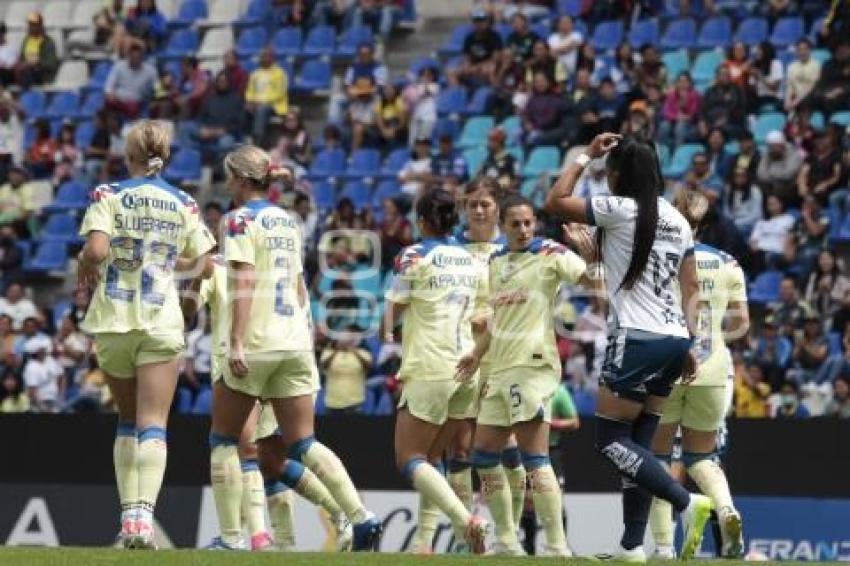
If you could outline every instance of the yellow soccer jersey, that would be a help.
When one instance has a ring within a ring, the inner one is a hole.
[[[729,302],[746,302],[746,283],[744,273],[734,258],[723,252],[703,244],[698,244],[695,249],[701,300],[708,303],[708,308],[701,311],[697,335],[694,342],[694,352],[699,362],[697,376],[691,385],[704,385],[725,386],[731,370],[729,366],[730,359],[723,335],[723,321]]]
[[[228,262],[239,262],[253,265],[256,273],[256,281],[244,345],[246,353],[282,351],[307,351],[313,348],[309,325],[309,305],[302,303],[298,291],[303,275],[302,252],[302,237],[298,223],[288,212],[266,200],[252,200],[242,207],[228,214],[225,223],[224,259]],[[228,276],[228,297],[233,300],[233,278]]]
[[[407,305],[403,320],[402,363],[398,376],[403,381],[429,381],[453,379],[459,359],[474,348],[471,326],[472,313],[481,306],[479,292],[484,273],[470,254],[452,237],[439,239],[428,239],[419,244],[405,248],[396,259],[394,279],[386,297],[388,301]]]
[[[182,333],[183,323],[173,269],[178,256],[195,258],[209,251],[216,243],[201,220],[197,205],[191,197],[156,176],[151,176],[98,187],[92,193],[92,203],[85,214],[80,231],[83,238],[93,231],[105,232],[112,240],[109,254],[103,266],[103,276],[95,291],[82,327],[88,333],[123,333],[137,329],[153,334]]]
[[[527,249],[521,252],[511,252],[507,247],[493,255],[490,261],[490,300],[493,311],[493,321],[491,325],[490,362],[494,372],[516,367],[536,367],[547,366],[560,371],[561,366],[555,340],[553,309],[559,286],[563,283],[576,283],[585,274],[586,264],[582,259],[562,245],[550,239],[535,238]]]
[[[199,292],[199,303],[209,305],[212,319],[212,366],[211,371],[214,376],[218,375],[222,368],[218,368],[218,360],[226,356],[229,346],[230,320],[230,306],[227,299],[227,271],[223,255],[217,254],[212,258],[214,267],[212,276],[202,282]]]

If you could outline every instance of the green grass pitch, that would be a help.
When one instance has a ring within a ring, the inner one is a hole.
[[[188,550],[147,552],[104,549],[58,548],[0,548],[0,565],[19,566],[103,566],[107,565],[136,566],[268,566],[285,564],[289,566],[322,566],[338,564],[348,566],[409,566],[429,564],[507,566],[522,564],[562,565],[573,564],[592,564],[592,560],[580,559],[566,561],[562,559],[510,558],[462,556],[441,556],[421,557],[399,554],[334,554],[308,553],[294,554],[260,553]],[[690,566],[704,566],[710,564],[733,566],[754,563],[741,561],[695,560],[686,563]],[[676,563],[669,561],[650,561],[650,564],[667,565]],[[788,561],[782,565],[812,564]],[[822,562],[821,564],[839,564],[831,562]]]

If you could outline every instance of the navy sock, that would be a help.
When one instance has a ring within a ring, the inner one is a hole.
[[[623,477],[623,490],[622,505],[624,528],[621,544],[624,549],[630,550],[642,544],[644,540],[652,498],[651,494],[631,480]],[[642,412],[632,424],[632,440],[639,446],[649,449],[660,418],[657,414]]]
[[[631,424],[605,418],[599,416],[596,421],[597,427],[597,450],[624,476],[643,488],[650,494],[670,502],[676,510],[681,512],[689,505],[690,494],[671,477],[650,451],[633,440],[633,428]]]
[[[632,440],[641,446],[648,449],[651,448],[653,438],[660,419],[660,415],[644,412],[642,412],[635,420],[632,424]]]

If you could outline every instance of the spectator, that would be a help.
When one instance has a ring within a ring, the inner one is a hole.
[[[320,358],[320,365],[325,375],[325,402],[329,415],[341,415],[358,413],[365,400],[366,388],[366,377],[372,366],[372,357],[368,350],[359,346],[360,329],[356,326],[351,326],[345,331],[340,333],[322,352]]]
[[[584,38],[581,32],[574,29],[574,24],[572,18],[568,15],[563,15],[558,20],[555,32],[548,37],[548,44],[552,55],[558,58],[568,77],[573,75],[576,70],[578,55],[578,50],[584,41]]]
[[[13,368],[3,367],[3,380],[0,384],[0,413],[27,413],[30,409],[30,399],[24,391],[24,382]]]
[[[754,47],[753,60],[749,67],[750,83],[755,96],[754,102],[751,106],[752,110],[756,111],[766,105],[771,105],[777,110],[781,109],[780,95],[783,81],[785,77],[783,64],[776,56],[775,48],[769,41],[763,41]]]
[[[249,79],[249,74],[242,66],[234,50],[230,49],[224,54],[224,63],[223,72],[226,74],[232,89],[240,96],[244,98],[245,93]]]
[[[793,350],[792,344],[789,337],[778,334],[777,321],[774,316],[768,315],[763,322],[762,335],[755,343],[753,350],[753,360],[759,369],[764,373],[764,377],[770,385],[771,390],[778,391],[780,384],[785,380],[785,371],[790,363]]]
[[[39,12],[31,12],[27,20],[27,33],[22,42],[19,59],[15,69],[16,83],[23,88],[26,89],[33,85],[43,85],[52,81],[59,66],[56,46],[52,38],[46,34],[42,16]]]
[[[554,92],[549,78],[545,72],[539,71],[534,73],[532,93],[525,107],[522,117],[525,146],[551,145],[560,143],[563,137],[563,132],[561,128],[561,122],[564,109],[563,98]]]
[[[506,133],[498,127],[488,133],[488,152],[479,173],[496,180],[504,190],[515,191],[519,184],[520,167],[515,157],[506,149]]]
[[[0,314],[4,314],[10,316],[13,322],[13,329],[16,331],[21,331],[25,320],[29,318],[33,318],[37,316],[38,312],[33,302],[24,295],[24,291],[22,285],[17,282],[12,282],[6,289],[3,297],[0,297]]]
[[[432,181],[450,192],[455,193],[459,186],[468,181],[469,175],[467,162],[460,152],[455,151],[453,137],[449,134],[444,134],[439,137],[438,149],[431,159],[431,167]]]
[[[794,336],[793,369],[788,372],[787,379],[795,381],[799,385],[812,381],[817,370],[823,365],[827,358],[829,346],[827,339],[823,332],[823,326],[818,313],[810,309],[805,313],[803,328],[795,332]]]
[[[767,18],[771,27],[774,26],[778,19],[792,15],[799,9],[797,3],[791,0],[769,0],[766,2],[761,3],[760,10],[761,14]]]
[[[839,332],[846,336],[847,331],[850,326],[850,291],[845,291],[841,299],[841,302],[837,311],[831,321],[831,330],[834,332]],[[850,351],[846,347],[844,351]]]
[[[406,197],[406,202],[412,202],[426,187],[431,180],[431,140],[427,137],[421,137],[416,141],[410,158],[398,173],[398,178],[401,184],[401,191]]]
[[[66,386],[63,369],[51,354],[51,340],[44,335],[42,338],[32,339],[27,342],[25,350],[28,355],[23,371],[23,380],[26,386],[29,399],[33,411],[46,413],[56,412],[60,409]]]
[[[15,166],[9,170],[7,183],[0,187],[0,224],[12,224],[18,227],[18,232],[22,233],[27,229],[26,225],[29,215],[28,211],[32,209],[32,197],[28,171],[22,167]]]
[[[23,256],[20,248],[17,243],[18,237],[13,227],[9,224],[2,224],[0,227],[0,283],[4,287],[20,277],[23,260]]]
[[[0,184],[6,183],[9,169],[16,163],[22,163],[24,132],[22,120],[25,116],[22,108],[5,92],[0,94]]]
[[[763,207],[763,199],[761,191],[753,181],[747,169],[742,167],[735,168],[723,197],[724,213],[730,217],[740,232],[745,238],[749,238],[756,223],[762,219]]]
[[[850,378],[850,349],[847,348],[850,346],[850,333],[845,331],[841,332],[843,352],[831,355],[817,372],[814,380],[814,384],[834,384],[838,378]],[[833,332],[837,331],[833,326]]]
[[[568,76],[566,71],[561,62],[551,54],[548,45],[544,39],[538,39],[534,42],[532,56],[525,64],[526,71],[525,84],[533,84],[534,74],[538,72],[544,72],[552,86],[552,90],[556,92],[561,92],[561,86],[564,85]]]
[[[659,53],[655,46],[649,44],[645,44],[640,47],[641,63],[636,67],[634,90],[645,93],[651,88],[663,89],[667,79],[667,75],[666,68],[660,57]]]
[[[627,41],[622,41],[614,53],[614,65],[611,69],[611,78],[617,88],[617,92],[621,94],[625,94],[631,90],[633,85],[637,83],[637,68],[631,44]]]
[[[825,319],[836,314],[841,307],[841,301],[850,289],[850,279],[846,276],[831,250],[823,249],[818,255],[814,270],[809,276],[804,288],[803,299],[818,310]]]
[[[727,67],[722,65],[716,70],[716,82],[706,90],[702,100],[698,129],[701,137],[706,137],[712,128],[721,128],[729,136],[736,137],[745,128],[746,100],[743,90],[731,81],[730,71]]]
[[[357,150],[364,146],[372,146],[377,142],[376,135],[377,121],[374,83],[367,77],[362,77],[357,79],[353,85],[349,87],[348,92],[350,98],[347,112],[348,124],[351,134],[351,150]]]
[[[714,128],[710,131],[706,141],[706,154],[709,161],[709,168],[711,172],[724,182],[728,179],[731,169],[732,159],[732,155],[726,151],[726,137],[722,129],[718,128]]]
[[[91,345],[90,340],[85,334],[81,332],[75,319],[70,316],[65,316],[61,321],[56,335],[53,340],[53,350],[56,354],[57,361],[64,371],[65,378],[69,384],[76,383],[77,377],[88,363],[87,359]]]
[[[0,84],[5,88],[15,83],[15,69],[19,56],[19,51],[18,46],[12,45],[7,41],[7,27],[5,22],[0,22]]]
[[[343,25],[350,15],[351,0],[317,0],[312,13],[313,25],[322,25],[335,27],[338,34],[341,30]]]
[[[755,363],[736,364],[735,379],[735,416],[739,418],[763,418],[768,416],[768,407],[767,400],[770,396],[771,388],[764,380],[764,376],[761,367]]]
[[[523,64],[528,62],[532,57],[535,42],[541,39],[530,28],[528,18],[520,12],[516,12],[511,18],[512,32],[507,36],[505,48],[510,51],[511,58],[514,62]]]
[[[803,200],[800,217],[795,223],[792,236],[789,240],[786,253],[786,259],[790,262],[795,262],[803,276],[807,276],[814,266],[818,255],[828,245],[828,238],[830,221],[829,217],[815,199],[809,196]]]
[[[597,131],[602,132],[613,132],[618,131],[623,121],[624,107],[623,96],[617,92],[616,87],[612,79],[606,77],[601,80],[597,93],[593,97],[591,105],[597,121]]]
[[[827,14],[824,20],[823,25],[819,33],[820,37],[828,44],[833,43],[838,38],[847,37],[850,32],[850,3],[845,0],[832,0]]]
[[[36,137],[31,146],[27,150],[24,158],[24,162],[32,174],[34,178],[39,179],[51,176],[56,164],[55,159],[59,147],[56,139],[52,137],[50,122],[46,119],[39,119],[35,125],[35,131]]]
[[[80,170],[82,166],[82,154],[76,142],[76,125],[66,119],[61,128],[57,142],[58,147],[55,156],[55,161],[56,165],[54,171],[53,184],[57,186],[74,178]]]
[[[735,169],[742,168],[747,170],[750,180],[755,180],[761,155],[755,143],[753,134],[750,130],[745,130],[738,136],[738,153],[731,159],[730,168],[734,173]]]
[[[19,339],[13,328],[13,322],[11,316],[4,314],[0,314],[0,365],[4,365],[10,367],[17,367],[15,350]]]
[[[203,388],[211,386],[212,356],[213,343],[212,336],[212,318],[208,310],[205,310],[202,317],[202,323],[187,334],[186,341],[186,357],[183,375],[185,383],[195,394]]]
[[[201,150],[207,162],[217,162],[241,140],[244,114],[244,101],[231,87],[226,73],[220,72],[216,77],[214,89],[203,102],[196,122],[184,121],[180,123],[180,131],[181,143],[186,147],[192,147]]]
[[[288,89],[289,79],[285,71],[275,63],[274,54],[271,48],[267,47],[261,51],[259,59],[259,67],[251,73],[245,93],[246,109],[251,118],[251,133],[254,144],[262,144],[271,119],[273,115],[283,116],[289,111],[288,96]]]
[[[784,203],[797,203],[798,193],[795,186],[798,173],[802,164],[800,156],[786,141],[782,132],[774,130],[766,135],[767,151],[760,161],[757,170],[757,179],[765,197],[775,195]]]
[[[129,49],[126,59],[115,64],[110,71],[104,88],[107,108],[117,112],[129,119],[133,119],[138,116],[152,96],[154,87],[157,80],[157,73],[154,67],[144,61],[144,51],[141,46],[134,44]]]
[[[805,156],[811,153],[814,149],[814,145],[818,132],[811,123],[811,109],[804,105],[800,105],[789,119],[786,125],[785,130],[787,138],[792,145],[801,155]]]
[[[84,153],[84,170],[88,178],[91,183],[96,183],[105,164],[111,155],[111,135],[109,127],[110,117],[110,112],[105,109],[101,109],[95,114],[94,121],[95,130],[91,141]]]
[[[822,134],[816,138],[813,151],[804,161],[797,178],[798,194],[802,198],[811,194],[822,206],[826,206],[832,199],[833,192],[838,189],[842,174],[841,153],[832,150],[827,134]]]
[[[389,271],[392,267],[394,259],[405,247],[413,243],[412,226],[409,221],[404,215],[398,202],[394,199],[385,199],[382,204],[383,208],[383,219],[379,227],[379,234],[381,242],[381,267],[383,272]]]
[[[502,15],[504,19],[509,20],[517,13],[521,13],[531,19],[543,18],[550,15],[555,8],[553,0],[509,0],[502,3]]]
[[[826,409],[824,415],[829,417],[850,418],[850,377],[842,376],[835,380],[834,385],[834,395]],[[2,411],[2,405],[0,405],[0,411]]]
[[[126,36],[124,49],[130,49],[134,46],[140,46],[148,52],[157,52],[162,45],[167,35],[167,22],[165,17],[157,8],[155,0],[138,0],[137,6],[129,11],[125,24]]]
[[[312,251],[317,234],[318,224],[318,216],[314,210],[309,196],[299,191],[294,198],[293,207],[295,214],[295,219],[300,226],[305,252],[304,258],[308,257],[307,252]]]
[[[776,268],[781,264],[786,251],[786,243],[790,235],[795,222],[793,217],[785,211],[783,202],[775,195],[768,195],[766,199],[767,218],[756,222],[749,240],[754,262],[755,271],[759,272],[769,268]]]
[[[785,276],[780,284],[779,295],[779,301],[769,305],[769,310],[778,328],[781,335],[787,337],[793,337],[796,331],[802,328],[803,322],[806,315],[812,309],[806,304],[800,300],[796,281],[794,277],[790,276]]]
[[[289,169],[292,173],[295,179],[300,180],[308,171],[294,159],[292,154],[293,150],[293,142],[288,136],[282,135],[278,138],[277,144],[268,152],[273,166]],[[273,202],[277,202],[274,198],[275,193],[279,193],[278,188],[282,186],[281,182],[273,183],[269,198]],[[282,195],[278,194],[277,199]]]
[[[73,58],[81,58],[91,55],[109,56],[113,52],[120,52],[124,47],[127,40],[125,24],[129,11],[125,6],[123,0],[108,0],[102,8],[93,15],[92,19],[93,29],[87,30],[80,35],[73,33],[66,44],[67,49]]]
[[[347,197],[342,197],[337,203],[336,210],[326,218],[324,231],[343,230],[353,230],[356,211],[352,201]]]
[[[450,77],[454,83],[465,82],[490,84],[496,82],[497,60],[503,46],[500,35],[492,29],[492,23],[489,15],[483,10],[478,9],[472,13],[472,18],[474,29],[465,39],[463,47],[464,60]]]
[[[354,8],[352,14],[352,26],[365,26],[371,29],[374,34],[378,35],[381,41],[385,42],[389,37],[393,27],[394,7],[391,0],[358,0],[357,4]]]
[[[726,60],[723,64],[729,71],[729,80],[745,92],[749,85],[750,73],[750,64],[747,45],[737,40],[728,51]]]
[[[202,103],[207,96],[210,85],[210,77],[207,71],[200,68],[198,57],[188,56],[181,59],[181,73],[179,89],[175,101],[181,120],[190,119],[197,115]]]
[[[376,132],[379,146],[385,149],[392,149],[400,145],[404,146],[407,140],[408,110],[395,85],[387,84],[382,87],[375,103]]]
[[[694,137],[696,130],[696,122],[699,115],[699,108],[700,102],[699,95],[688,72],[683,72],[678,75],[675,85],[668,90],[662,112],[662,120],[659,125],[658,136],[659,142],[669,146],[671,151]]]
[[[309,164],[311,157],[311,139],[302,121],[300,112],[296,108],[291,108],[284,118],[281,130],[281,136],[286,137],[291,143],[290,148],[293,159],[300,165],[305,167]]]
[[[820,63],[811,57],[812,45],[808,39],[804,38],[797,43],[796,50],[797,59],[788,65],[784,104],[784,108],[788,112],[796,109],[800,102],[806,98],[812,91],[820,76],[821,70]]]
[[[575,75],[571,87],[567,89],[564,100],[565,104],[563,120],[563,130],[567,132],[570,145],[584,145],[591,139],[597,128],[596,116],[593,112],[594,92],[590,83],[590,75],[587,69],[580,66]]]
[[[807,418],[811,415],[808,410],[802,403],[798,384],[792,381],[787,381],[781,386],[779,397],[779,404],[775,409],[774,418],[781,419],[794,419]]]
[[[349,99],[358,97],[350,91],[358,84],[364,84],[364,79],[368,81],[374,88],[381,87],[387,83],[389,75],[387,67],[376,60],[374,52],[374,48],[371,44],[365,43],[359,46],[354,60],[345,72],[344,79],[344,84],[348,91]]]
[[[680,185],[679,190],[685,189],[702,193],[709,201],[712,204],[716,203],[720,198],[723,186],[723,181],[711,170],[708,155],[704,152],[698,152],[693,155],[691,165],[691,169],[686,173]]]
[[[597,57],[596,51],[592,43],[586,41],[579,50],[579,55],[577,65],[577,69],[586,69],[590,76],[590,84],[594,87],[598,86],[602,78],[609,76],[612,70],[606,65],[606,60],[601,57]]]
[[[415,140],[421,137],[431,137],[438,119],[436,101],[440,88],[437,78],[437,71],[433,67],[427,66],[420,70],[418,80],[404,89],[403,97],[410,112],[410,123],[408,141],[408,145],[412,147]]]
[[[807,105],[816,110],[829,114],[840,111],[850,110],[850,38],[841,38],[833,52],[833,56],[825,62],[820,71],[820,75],[816,84],[807,97],[802,100],[801,104]]]

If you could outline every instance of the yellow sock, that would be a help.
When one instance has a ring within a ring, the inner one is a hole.
[[[555,550],[566,550],[566,538],[562,521],[562,493],[556,476],[550,464],[546,464],[528,471],[535,509],[544,530],[548,548]],[[549,459],[544,456],[533,456],[533,458]]]
[[[413,552],[418,553],[430,553],[433,549],[433,542],[439,520],[441,514],[439,508],[429,499],[420,493],[417,526],[413,541]]]
[[[133,512],[133,507],[138,503],[138,490],[139,486],[137,461],[138,445],[136,429],[134,423],[119,423],[113,449],[113,458],[118,492],[122,510],[122,522],[128,514]]]
[[[296,460],[287,460],[280,481],[302,497],[316,506],[323,509],[335,520],[343,512],[326,487],[315,474]]]
[[[253,536],[267,531],[265,521],[265,492],[264,481],[256,460],[244,460],[241,464],[243,486],[241,502],[241,512],[247,526],[249,535]]]
[[[464,504],[468,510],[472,511],[473,499],[473,487],[471,463],[459,460],[451,460],[449,463],[449,470],[447,475],[447,479],[450,485],[458,497]]]
[[[233,546],[239,544],[242,539],[242,533],[240,513],[243,487],[242,472],[237,450],[238,439],[211,435],[211,482],[219,521],[221,538],[227,544]]]
[[[166,433],[162,427],[149,427],[139,432],[138,440],[137,458],[138,480],[138,500],[141,507],[140,515],[144,520],[152,521],[154,508],[162,485],[167,459]]]
[[[334,453],[314,438],[298,441],[291,451],[300,456],[301,462],[314,473],[325,486],[351,522],[355,525],[364,522],[369,516],[343,464]]]
[[[448,516],[457,534],[463,534],[471,517],[470,513],[451,488],[447,481],[432,465],[421,459],[415,459],[408,463],[405,470],[405,474],[410,480],[416,490],[424,497],[431,500],[440,510]]]
[[[498,454],[492,454],[497,465],[486,467],[478,466],[477,470],[481,483],[481,492],[494,520],[496,539],[506,547],[512,549],[518,547],[517,531],[514,527],[511,492],[503,466],[498,463]],[[475,455],[477,456],[476,461],[481,461],[480,452]]]
[[[294,492],[290,489],[283,490],[268,497],[268,505],[270,518],[277,550],[283,552],[288,552],[295,549],[294,517]]]
[[[525,500],[527,480],[527,475],[524,466],[521,465],[513,468],[506,468],[505,471],[510,489],[512,508],[512,513],[514,525],[514,529],[518,530],[523,512]]]
[[[727,479],[724,472],[717,463],[710,459],[703,459],[690,466],[687,471],[691,477],[703,493],[711,499],[715,509],[719,512],[725,508],[733,508],[734,506]]]
[[[656,548],[674,547],[675,525],[672,516],[672,505],[668,502],[659,498],[654,498],[650,509],[649,522],[654,541]],[[660,455],[658,458],[666,470],[670,472],[669,456]]]

